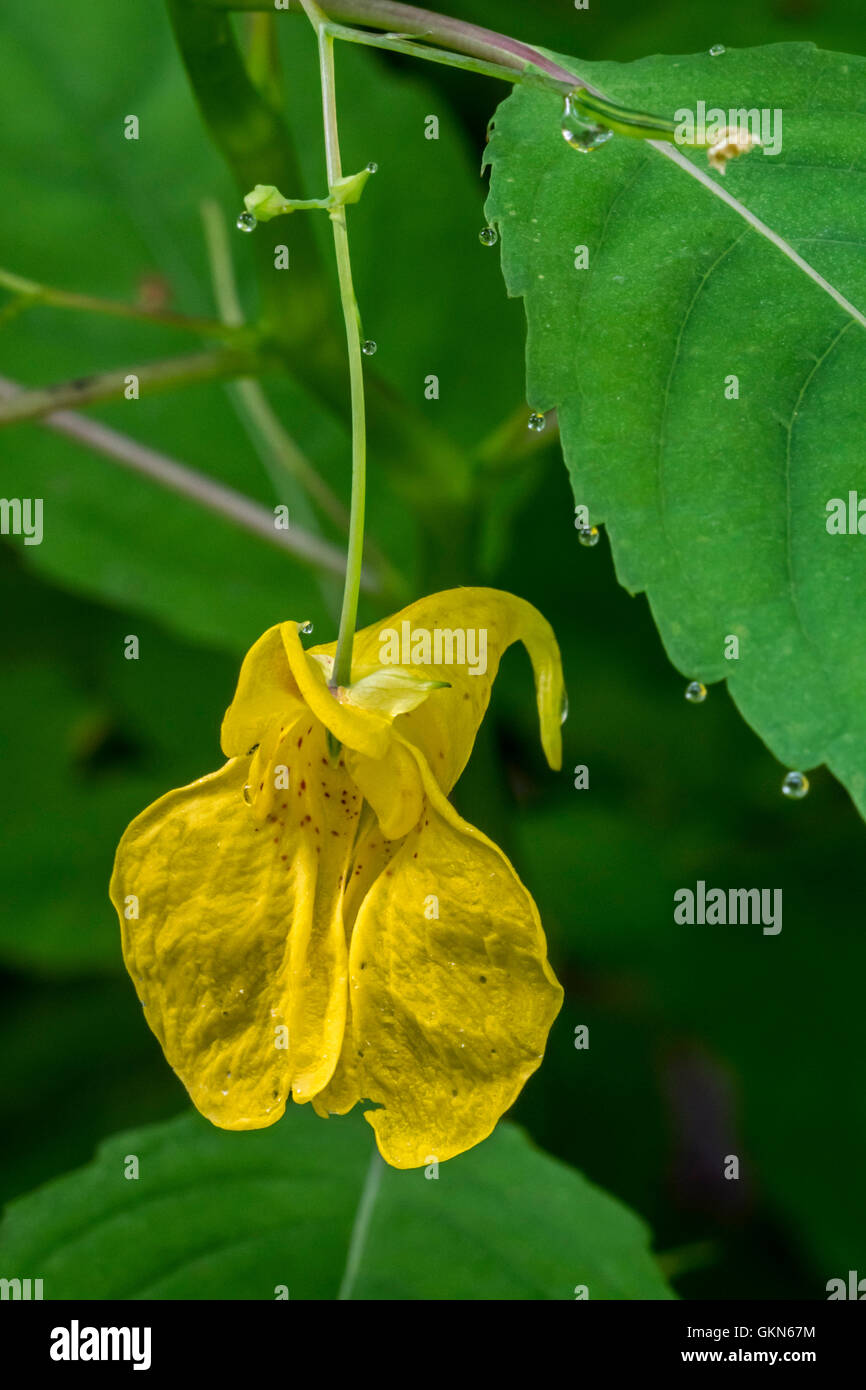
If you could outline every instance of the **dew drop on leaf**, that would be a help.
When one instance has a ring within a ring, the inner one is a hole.
[[[498,234],[495,228],[486,225],[479,233],[479,240],[483,246],[492,246],[496,244],[498,240]]]
[[[803,799],[808,793],[810,784],[807,777],[799,771],[790,771],[782,781],[782,792],[784,796],[793,799]]]
[[[375,354],[377,350],[377,345],[375,341],[371,340],[365,340],[362,344],[362,353],[367,356],[371,356]]]
[[[542,432],[546,424],[546,419],[544,414],[536,412],[530,414],[527,424],[528,429],[533,432]]]
[[[366,168],[367,172],[371,174],[375,174],[378,170],[378,164],[372,161],[367,164]]]
[[[594,547],[598,542],[600,533],[597,527],[593,526],[583,526],[578,528],[578,540],[581,545],[587,547]]]
[[[691,703],[700,703],[704,702],[707,696],[707,689],[705,685],[698,681],[692,681],[687,686],[685,692],[685,699]]]
[[[715,57],[722,56],[726,51],[725,46],[721,44],[715,44],[709,50],[709,55]]]

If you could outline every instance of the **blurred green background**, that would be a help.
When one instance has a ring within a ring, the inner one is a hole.
[[[685,1298],[823,1297],[826,1280],[866,1266],[861,1174],[866,1170],[866,1104],[860,1079],[863,1039],[862,824],[841,789],[820,770],[802,804],[781,798],[782,769],[738,717],[721,686],[699,707],[683,701],[684,681],[665,658],[644,600],[618,588],[606,544],[581,549],[556,439],[524,440],[522,308],[506,300],[495,252],[479,245],[484,185],[478,173],[487,121],[503,92],[495,83],[436,67],[341,47],[338,59],[346,169],[376,159],[380,170],[350,222],[365,332],[378,341],[371,405],[370,534],[403,576],[409,595],[480,581],[535,602],[560,636],[570,696],[563,773],[549,774],[539,751],[527,660],[509,652],[474,756],[454,798],[463,814],[503,845],[537,900],[567,997],[542,1066],[514,1111],[538,1144],[576,1166],[647,1219],[661,1252],[710,1243],[675,1286]],[[0,811],[3,1201],[85,1161],[106,1135],[183,1111],[187,1099],[149,1032],[123,968],[107,887],[114,847],[127,821],[152,798],[219,765],[218,731],[243,652],[270,621],[312,617],[319,641],[334,636],[339,586],[34,424],[0,431],[0,494],[45,498],[45,541],[37,548],[8,537],[0,550],[2,756],[6,791]],[[215,198],[232,226],[241,196],[202,127],[159,0],[96,0],[65,20],[8,0],[0,24],[0,267],[55,286],[134,301],[148,294],[185,313],[215,313],[198,213],[201,197]],[[683,1],[605,0],[578,12],[565,0],[452,0],[458,15],[564,52],[607,60],[799,39],[844,51],[866,52],[866,2],[736,0],[715,13]],[[215,385],[98,408],[92,414],[264,502],[289,501],[296,520],[337,539],[294,491],[276,492],[225,386]],[[0,372],[23,383],[44,383],[196,349],[169,330],[40,308],[0,323]],[[309,458],[342,496],[348,496],[346,421],[333,386],[311,370],[267,376],[268,396]],[[683,928],[672,923],[673,891],[703,878],[709,885],[782,887],[785,928],[776,938],[748,928]],[[309,197],[324,187],[313,52],[301,19],[280,19],[291,122]],[[253,237],[232,236],[235,265],[247,311],[255,312]],[[422,464],[389,436],[392,409],[432,442]],[[300,305],[316,292],[318,269],[302,258],[291,285]],[[740,1155],[742,1180],[724,1182],[720,1154]],[[126,114],[140,115],[140,141],[122,139]],[[423,140],[424,116],[439,115],[440,141]],[[426,374],[440,375],[440,400],[423,399]],[[124,660],[124,637],[139,635],[140,660]],[[590,1050],[574,1050],[576,1025],[590,1026]],[[573,789],[574,765],[589,767],[589,790]],[[366,598],[362,620],[383,617],[382,600]],[[482,446],[511,420],[503,445]],[[341,343],[336,315],[321,330]]]

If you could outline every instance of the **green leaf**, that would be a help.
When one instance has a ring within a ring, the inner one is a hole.
[[[589,157],[573,151],[560,136],[558,98],[529,88],[517,90],[498,110],[490,152],[493,174],[487,216],[501,228],[504,275],[511,294],[524,296],[528,320],[528,400],[534,410],[556,409],[576,502],[609,531],[619,580],[631,593],[646,591],[668,655],[685,676],[709,682],[725,679],[742,714],[782,762],[795,769],[827,763],[866,812],[866,648],[858,631],[866,595],[866,536],[827,534],[827,502],[866,485],[861,457],[866,340],[862,327],[772,243],[671,161],[640,141],[616,137]],[[709,108],[782,110],[783,148],[772,158],[757,150],[729,165],[723,187],[772,228],[854,305],[866,308],[866,211],[860,183],[866,173],[859,113],[866,109],[866,61],[817,51],[807,44],[780,46],[682,58],[654,57],[628,65],[566,63],[617,101],[669,117],[703,99]],[[575,268],[577,246],[589,247],[589,269]],[[725,659],[726,637],[739,639],[739,659]],[[739,399],[725,399],[728,376],[739,378]]]
[[[5,1277],[43,1278],[45,1298],[272,1299],[282,1284],[292,1299],[351,1297],[370,1299],[574,1299],[576,1285],[586,1285],[591,1299],[666,1299],[672,1296],[647,1248],[648,1234],[639,1219],[572,1170],[534,1149],[520,1130],[506,1124],[476,1150],[442,1165],[436,1181],[422,1170],[398,1172],[371,1158],[372,1137],[360,1114],[323,1121],[307,1107],[296,1107],[274,1128],[241,1135],[217,1130],[195,1114],[111,1138],[89,1165],[10,1205],[0,1237],[0,1267]],[[130,1155],[138,1158],[138,1179],[124,1177]]]

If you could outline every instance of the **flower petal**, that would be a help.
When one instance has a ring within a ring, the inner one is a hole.
[[[272,811],[261,824],[242,794],[250,774],[250,758],[232,759],[222,770],[161,798],[130,825],[119,846],[110,893],[120,916],[125,960],[153,1030],[200,1112],[223,1129],[267,1127],[282,1115],[290,1089],[298,1102],[309,1099],[329,1082],[342,1047],[346,1002],[346,937],[342,917],[342,886],[349,867],[361,800],[342,766],[328,759],[323,728],[307,712],[277,747],[274,763],[289,768],[289,789],[281,789]],[[127,919],[132,894],[139,915]]]
[[[488,838],[462,820],[447,802],[420,754],[414,753],[428,798],[425,821],[409,834],[363,900],[353,929],[349,961],[352,1029],[360,1095],[383,1107],[366,1112],[384,1158],[398,1169],[450,1158],[486,1138],[539,1064],[549,1029],[561,1005],[562,992],[547,962],[546,945],[535,905],[505,856]]]
[[[399,846],[384,836],[370,807],[365,805],[358,833],[351,877],[344,893],[343,914],[348,944],[351,938],[358,909],[370,887],[387,867]],[[332,1079],[325,1088],[312,1099],[312,1106],[320,1116],[327,1118],[332,1113],[345,1114],[361,1099],[357,1052],[351,1025],[351,1000],[349,1000],[343,1048]]]
[[[381,666],[389,631],[399,638],[401,664],[408,656],[413,670],[426,679],[447,682],[451,689],[432,690],[420,708],[399,716],[394,726],[421,750],[446,794],[453,787],[469,758],[477,731],[489,702],[491,688],[503,652],[516,641],[523,641],[532,660],[543,747],[549,765],[557,770],[561,764],[561,727],[564,704],[564,689],[559,651],[551,626],[533,606],[509,593],[489,588],[459,588],[430,595],[356,634],[353,652],[353,680],[359,681]],[[435,656],[435,630],[440,629],[440,657],[459,655],[459,632],[465,635],[464,655],[475,659],[458,664],[444,659],[416,662],[412,656],[411,634],[431,633],[431,658]],[[333,654],[333,645],[314,648],[318,654]],[[406,652],[403,648],[403,632],[410,634]],[[482,661],[481,632],[485,643]]]
[[[377,759],[366,757],[349,749],[345,750],[347,769],[375,813],[382,833],[389,841],[404,837],[418,822],[424,808],[424,788],[416,761],[403,739],[394,739],[390,750],[385,757]]]
[[[449,682],[428,680],[422,676],[399,667],[380,667],[355,683],[345,691],[346,702],[355,707],[371,709],[392,719],[398,715],[414,709],[424,702],[431,691],[448,687]]]
[[[243,661],[234,698],[224,718],[221,733],[221,746],[226,757],[242,757],[248,754],[256,743],[260,743],[266,731],[274,725],[287,725],[302,714],[302,701],[286,657],[280,626],[276,625],[267,630],[252,646]]]

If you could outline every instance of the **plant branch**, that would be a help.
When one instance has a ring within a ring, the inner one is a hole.
[[[261,360],[258,354],[227,349],[214,351],[96,374],[44,387],[17,390],[0,408],[0,427],[41,417],[49,412],[68,407],[77,408],[106,401],[123,399],[128,377],[133,375],[138,378],[139,387],[149,394],[198,383],[246,374],[261,368]]]
[[[259,335],[253,330],[206,318],[189,316],[171,311],[153,310],[130,304],[66,291],[29,280],[0,268],[0,287],[7,289],[22,300],[24,308],[37,304],[156,324],[243,346],[254,346]]]
[[[415,38],[423,41],[432,39],[440,48],[453,50],[468,57],[509,69],[522,76],[530,67],[546,75],[549,85],[563,93],[571,91],[578,82],[600,96],[596,89],[532,46],[486,28],[428,10],[386,0],[327,0],[327,20],[388,31],[397,39]],[[273,10],[273,0],[202,0],[210,10]],[[290,11],[304,8],[307,0],[290,0]]]
[[[295,527],[287,531],[275,529],[273,513],[243,494],[97,421],[82,418],[69,411],[54,411],[41,417],[40,424],[112,459],[128,470],[142,475],[172,492],[185,497],[242,529],[303,560],[330,572],[342,574],[344,562],[342,551],[330,543]],[[15,400],[23,393],[18,384],[0,376],[0,400]],[[361,579],[364,589],[378,591],[378,582],[366,570]]]
[[[414,57],[485,76],[514,83],[523,81],[546,87],[551,87],[551,79],[545,74],[529,72],[523,73],[518,69],[434,47],[422,42],[408,40],[397,35],[375,33],[371,31],[330,22],[326,28],[333,37],[348,42]]]

